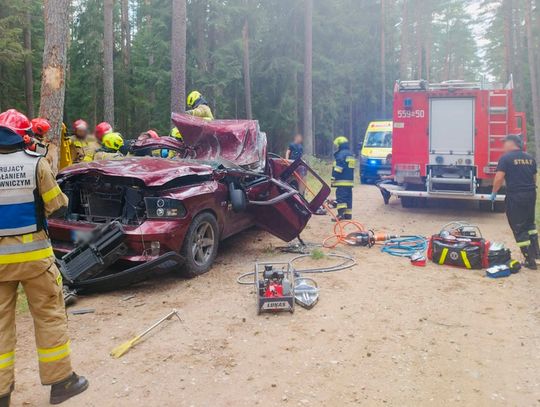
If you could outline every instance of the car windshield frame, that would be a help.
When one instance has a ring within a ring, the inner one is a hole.
[[[392,131],[369,131],[366,136],[363,146],[369,148],[392,148]],[[372,141],[372,139],[381,137],[381,143],[376,143]]]

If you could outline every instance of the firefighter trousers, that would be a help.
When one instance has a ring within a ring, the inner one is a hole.
[[[41,383],[45,385],[55,384],[69,377],[73,373],[70,357],[70,344],[68,336],[67,321],[63,298],[61,276],[57,267],[53,264],[48,270],[31,279],[16,281],[0,281],[0,396],[11,393],[14,383],[14,372],[16,337],[16,328],[15,324],[16,306],[19,284],[21,284],[27,297],[29,309],[33,318]]]
[[[522,192],[510,193],[506,194],[506,213],[508,221],[513,233],[518,246],[523,247],[529,246],[531,243],[531,235],[537,235],[538,233],[536,228],[535,219],[536,190]]]
[[[338,211],[339,216],[344,219],[352,219],[352,202],[353,198],[352,191],[352,187],[336,187],[336,207]]]

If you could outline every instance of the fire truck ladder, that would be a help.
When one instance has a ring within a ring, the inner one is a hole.
[[[495,91],[490,91],[488,101],[488,112],[489,116],[488,129],[488,166],[496,166],[499,158],[503,151],[502,146],[502,141],[508,134],[509,125],[508,108],[509,98],[507,92],[499,93]]]

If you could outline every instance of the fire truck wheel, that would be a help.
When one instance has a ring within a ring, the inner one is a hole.
[[[418,198],[414,197],[407,197],[403,196],[402,198],[401,196],[401,204],[403,208],[413,208],[417,206],[417,202]]]

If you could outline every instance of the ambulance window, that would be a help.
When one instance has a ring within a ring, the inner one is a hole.
[[[381,132],[374,131],[376,132],[369,132],[364,143],[364,147],[377,148],[375,147],[386,148],[392,148],[392,132],[387,132],[379,131]]]

